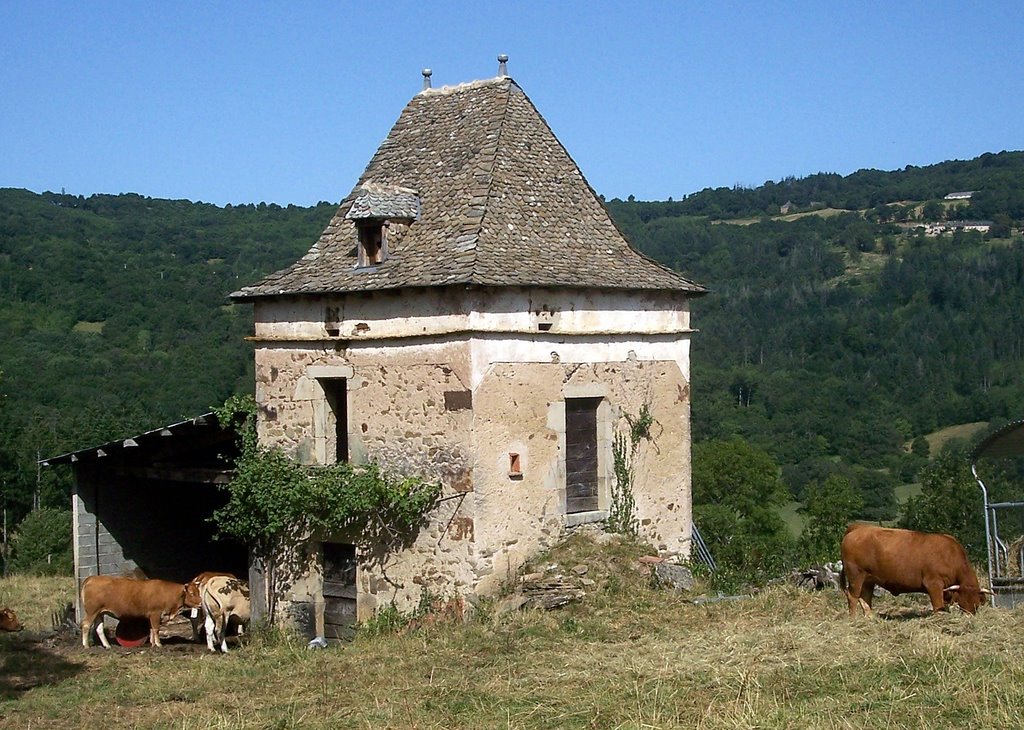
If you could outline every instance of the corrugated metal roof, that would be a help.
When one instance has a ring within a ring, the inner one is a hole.
[[[145,446],[155,441],[174,436],[186,435],[201,429],[219,428],[219,421],[212,411],[196,417],[168,425],[127,438],[114,440],[103,444],[43,459],[38,462],[41,466],[48,466],[94,460],[118,454],[127,450]]]
[[[972,451],[972,462],[982,458],[1003,458],[1024,456],[1024,420],[1017,420],[1006,425],[985,437]]]

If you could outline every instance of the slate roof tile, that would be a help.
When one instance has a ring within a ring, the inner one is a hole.
[[[308,253],[296,263],[232,294],[234,298],[456,285],[503,286],[537,286],[642,290],[670,290],[697,296],[706,292],[705,288],[631,248],[576,165],[521,88],[509,76],[450,87],[425,90],[411,100],[351,192]],[[389,255],[383,263],[369,268],[356,268],[358,236],[354,219],[361,217],[414,219],[409,228],[389,242]]]

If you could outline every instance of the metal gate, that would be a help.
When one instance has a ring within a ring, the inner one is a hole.
[[[989,584],[993,592],[990,601],[992,606],[1011,608],[1024,603],[1024,548],[1024,542],[1021,538],[1024,533],[1024,501],[990,501],[990,491],[978,473],[978,462],[984,458],[992,459],[1024,456],[1024,420],[1013,422],[994,432],[981,441],[972,453],[971,471],[982,491],[984,510]]]

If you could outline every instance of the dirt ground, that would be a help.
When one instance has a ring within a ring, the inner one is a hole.
[[[204,638],[193,642],[191,624],[186,617],[178,617],[162,624],[160,631],[162,648],[154,648],[147,642],[141,646],[130,648],[120,646],[115,639],[112,620],[106,628],[111,647],[109,651],[103,648],[92,634],[90,648],[82,648],[80,630],[67,623],[56,630],[42,631],[24,631],[0,636],[0,700],[16,699],[33,688],[54,684],[100,665],[113,654],[122,656],[158,654],[201,659],[208,651]],[[239,639],[230,636],[228,642],[232,648]]]
[[[10,636],[6,645],[7,649],[22,642],[57,651],[63,654],[78,654],[95,651],[105,651],[94,632],[89,635],[90,645],[88,649],[82,648],[80,629],[67,622],[57,630],[42,632],[23,632]],[[160,649],[175,653],[200,653],[208,651],[200,619],[199,627],[201,632],[197,640],[193,640],[192,624],[187,616],[179,615],[162,623],[159,632],[162,645]],[[148,639],[141,645],[132,647],[121,646],[116,639],[116,619],[107,619],[105,629],[112,651],[129,654],[153,650]],[[229,649],[238,641],[237,637],[229,635],[228,639]]]

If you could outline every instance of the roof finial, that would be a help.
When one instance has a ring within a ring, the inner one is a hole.
[[[503,77],[507,76],[507,65],[508,57],[505,53],[498,56],[499,65],[498,76]]]
[[[422,70],[423,80],[423,90],[431,89],[431,80],[432,70],[429,68],[425,68]]]

